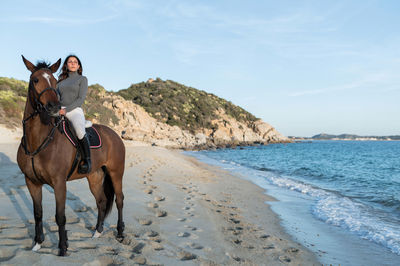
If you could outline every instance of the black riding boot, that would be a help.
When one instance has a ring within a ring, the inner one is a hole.
[[[91,170],[91,165],[90,150],[88,138],[86,134],[85,135],[83,138],[84,139],[79,140],[79,144],[81,149],[82,155],[82,159],[80,164],[79,165],[78,169],[78,173],[82,174],[86,174],[90,172]]]

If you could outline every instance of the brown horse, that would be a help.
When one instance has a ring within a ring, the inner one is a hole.
[[[44,240],[42,217],[42,186],[48,183],[54,190],[56,205],[56,222],[58,226],[59,238],[59,256],[65,256],[68,247],[67,236],[65,228],[66,220],[65,216],[66,188],[67,176],[70,170],[77,151],[75,147],[68,141],[66,137],[57,130],[59,118],[60,103],[55,89],[56,85],[56,80],[52,74],[60,67],[61,59],[51,66],[43,62],[34,65],[22,56],[24,64],[31,73],[23,123],[24,135],[18,150],[17,159],[19,167],[25,176],[25,180],[33,201],[35,224],[35,234],[33,251],[37,251]],[[117,239],[122,240],[124,227],[122,208],[124,196],[122,190],[122,182],[125,160],[125,147],[120,137],[111,129],[102,125],[93,125],[102,138],[102,148],[91,150],[92,164],[92,171],[87,174],[79,174],[75,168],[69,180],[74,180],[87,177],[90,189],[96,200],[98,215],[96,230],[93,237],[98,237],[102,233],[104,220],[112,208],[115,193],[118,212]]]

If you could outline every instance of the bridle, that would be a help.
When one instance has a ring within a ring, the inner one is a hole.
[[[62,119],[55,119],[56,121],[51,125],[53,126],[51,130],[45,139],[34,152],[30,152],[27,147],[26,128],[25,129],[26,124],[29,120],[33,118],[37,115],[44,112],[48,114],[51,112],[48,110],[47,106],[43,104],[40,100],[41,97],[45,92],[52,91],[58,95],[58,92],[54,88],[48,87],[38,94],[32,82],[32,76],[36,71],[31,74],[29,85],[28,92],[29,101],[34,111],[26,118],[22,121],[23,127],[23,135],[21,140],[21,144],[24,149],[26,155],[32,156],[32,164],[33,162],[33,156],[34,156],[47,147],[47,146],[53,139],[54,134],[56,129],[59,125]]]

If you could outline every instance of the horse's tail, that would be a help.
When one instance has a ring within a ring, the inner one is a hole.
[[[114,189],[111,179],[111,178],[106,168],[107,167],[103,167],[103,172],[104,170],[105,175],[103,183],[103,187],[106,198],[107,198],[105,214],[105,218],[111,212],[113,204],[115,192]]]

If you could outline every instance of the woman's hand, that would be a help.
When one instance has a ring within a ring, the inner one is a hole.
[[[66,114],[66,109],[60,109],[59,113],[60,115],[65,116]]]

